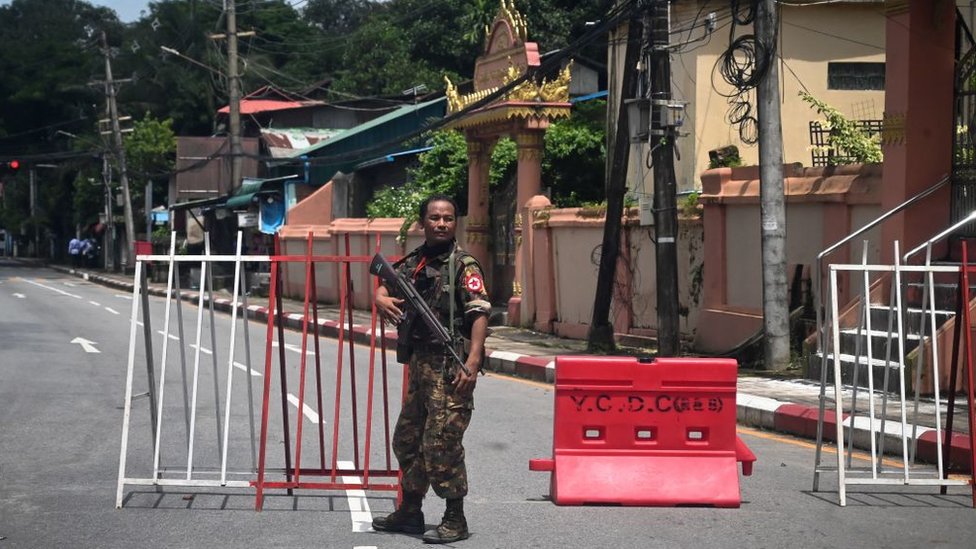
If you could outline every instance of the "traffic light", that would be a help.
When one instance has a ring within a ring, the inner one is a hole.
[[[21,166],[20,160],[15,159],[4,161],[0,162],[0,174],[4,175],[8,174],[12,175],[17,173]]]

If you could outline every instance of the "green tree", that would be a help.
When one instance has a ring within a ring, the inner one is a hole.
[[[543,161],[543,181],[551,186],[553,204],[559,207],[571,207],[590,202],[600,202],[605,200],[604,178],[606,151],[606,137],[604,124],[606,107],[606,101],[592,101],[577,104],[570,118],[553,123],[545,134],[545,153]]]
[[[85,151],[76,155],[64,150],[69,147],[57,131],[82,132],[87,128],[94,130],[96,120],[104,115],[101,87],[89,85],[102,74],[103,60],[98,39],[103,30],[111,37],[120,36],[123,27],[112,10],[93,6],[88,2],[72,0],[15,0],[0,7],[0,100],[0,155],[8,157],[33,156],[37,187],[37,218],[27,219],[30,206],[27,164],[17,178],[5,185],[4,209],[0,214],[0,226],[16,231],[22,226],[31,233],[35,225],[41,229],[42,252],[46,251],[46,234],[61,240],[74,233],[74,218],[65,206],[73,203],[75,172],[92,160]],[[56,167],[39,167],[39,163]]]
[[[550,185],[553,203],[561,207],[579,206],[583,203],[604,200],[603,176],[605,161],[605,131],[602,124],[606,106],[603,100],[579,104],[570,119],[555,122],[546,133],[543,167],[543,180]],[[368,217],[412,217],[424,197],[432,193],[444,193],[455,197],[463,211],[467,202],[468,172],[467,146],[464,136],[456,130],[435,131],[430,138],[430,149],[419,156],[418,165],[409,171],[411,181],[405,187],[380,189],[367,207]],[[494,189],[514,177],[517,166],[517,146],[512,139],[502,138],[494,145],[489,173],[489,187]]]
[[[206,38],[211,34],[221,32],[221,7],[212,3],[192,0],[170,0],[162,2],[151,2],[145,16],[128,27],[125,34],[116,44],[119,53],[114,69],[119,77],[135,77],[135,81],[120,88],[118,101],[120,114],[134,114],[150,112],[159,117],[172,118],[175,132],[181,135],[207,135],[213,133],[215,112],[226,101],[227,89],[222,76],[226,62],[216,42]],[[179,55],[168,53],[162,47],[177,51]],[[200,65],[192,63],[185,58],[196,60]]]
[[[337,91],[361,95],[399,95],[401,91],[422,84],[433,90],[443,86],[443,72],[426,59],[413,56],[410,39],[386,13],[379,13],[370,17],[350,39],[343,58],[343,67],[338,73],[338,78],[334,86]],[[456,78],[456,73],[450,73]]]
[[[129,173],[134,183],[153,183],[153,204],[164,203],[167,196],[169,174],[175,166],[176,138],[172,128],[173,124],[172,119],[158,120],[149,113],[145,113],[144,119],[134,122],[133,131],[124,138],[124,145]],[[132,197],[135,202],[144,198],[139,184],[133,186]]]
[[[430,90],[442,88],[445,73],[456,81],[471,77],[476,57],[484,52],[484,26],[492,21],[499,8],[499,0],[478,0],[467,2],[452,0],[391,0],[376,5],[364,21],[349,38],[336,84],[337,89],[360,94],[395,94],[418,84],[426,84]],[[525,16],[528,27],[529,40],[539,43],[540,51],[549,51],[566,45],[587,31],[585,23],[603,18],[612,3],[607,0],[519,0],[515,7]],[[606,42],[603,38],[581,53],[598,58],[605,54]]]

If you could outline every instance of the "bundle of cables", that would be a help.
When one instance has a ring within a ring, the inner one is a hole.
[[[736,36],[736,27],[754,24],[755,19],[757,0],[731,0],[731,9],[732,21],[728,48],[720,56],[716,63],[716,67],[723,80],[734,89],[729,93],[717,92],[726,97],[729,104],[727,119],[732,126],[737,126],[740,138],[745,144],[755,144],[758,140],[758,122],[751,100],[755,89],[765,76],[775,55],[775,36],[771,44],[764,44],[752,33]]]

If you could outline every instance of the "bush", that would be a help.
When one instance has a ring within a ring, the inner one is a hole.
[[[827,147],[851,158],[852,163],[880,163],[883,159],[879,136],[872,137],[863,132],[855,122],[848,119],[833,107],[805,92],[801,91],[798,95],[821,115],[825,117],[824,125],[829,131]],[[842,163],[838,160],[831,158],[830,164]]]

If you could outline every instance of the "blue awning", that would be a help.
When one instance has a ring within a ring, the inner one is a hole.
[[[605,91],[600,91],[586,95],[581,96],[569,99],[572,104],[573,103],[582,102],[602,98],[608,96],[608,90],[603,90]]]
[[[369,167],[386,163],[394,162],[399,157],[415,155],[431,150],[433,147],[428,146],[390,154],[371,159],[360,163],[354,166],[353,169],[357,171]]]

